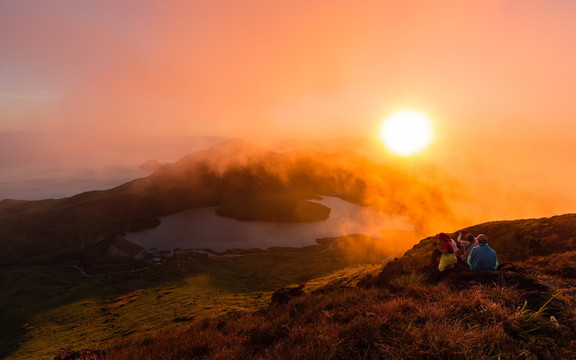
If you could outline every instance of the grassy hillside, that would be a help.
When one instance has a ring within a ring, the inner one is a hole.
[[[368,273],[377,271],[380,266],[371,264],[374,258],[380,259],[386,256],[375,247],[366,247],[370,254],[352,253],[346,247],[361,241],[368,246],[369,238],[351,236],[340,240],[341,244],[325,252],[317,252],[328,247],[329,243],[317,247],[313,253],[301,252],[289,252],[285,249],[258,255],[230,257],[213,257],[191,252],[171,257],[167,263],[128,274],[124,271],[134,265],[99,261],[80,265],[89,274],[110,274],[86,278],[75,268],[59,265],[40,265],[7,269],[0,274],[3,295],[0,299],[0,353],[3,359],[43,359],[55,356],[61,348],[81,348],[107,343],[111,340],[146,331],[155,331],[168,327],[178,327],[201,320],[246,313],[266,308],[274,291],[285,286],[305,284],[308,289],[314,289],[330,283],[354,282]],[[374,244],[382,239],[371,239]]]
[[[324,252],[276,253],[227,258],[211,257],[194,253],[180,255],[163,265],[135,273],[84,278],[76,269],[52,265],[13,269],[2,273],[1,279],[5,293],[0,304],[4,356],[10,359],[51,358],[63,347],[78,350],[85,348],[97,349],[104,359],[185,359],[189,358],[264,359],[293,359],[304,358],[349,359],[381,358],[402,359],[440,358],[445,359],[572,359],[576,354],[576,273],[574,267],[576,249],[561,248],[554,254],[544,256],[502,255],[502,259],[524,269],[519,273],[503,272],[490,278],[449,277],[434,285],[421,270],[428,262],[432,238],[425,238],[400,258],[384,267],[374,263],[386,255],[377,251],[380,239],[353,236]],[[478,231],[495,230],[506,240],[517,229],[530,229],[544,238],[563,233],[561,228],[546,226],[551,222],[569,227],[573,215],[552,218],[481,224],[472,228]],[[272,306],[271,299],[276,289],[304,284],[304,294]],[[91,268],[91,273],[122,270],[96,261]],[[358,288],[357,283],[380,278],[387,275],[383,281],[371,288]],[[502,245],[494,238],[493,247]]]
[[[576,267],[576,263],[568,261],[560,261],[555,263],[555,259],[562,259],[576,249],[576,214],[568,214],[546,218],[490,222],[465,228],[449,235],[456,240],[459,231],[470,232],[475,235],[483,233],[488,237],[490,245],[497,253],[500,264],[507,263],[519,264],[526,261],[548,256],[561,272],[563,268]],[[433,236],[423,239],[411,249],[401,258],[389,264],[389,268],[401,269],[405,273],[419,270],[429,263],[431,253],[437,240]],[[539,262],[540,268],[545,264]]]
[[[226,316],[194,323],[186,328],[168,328],[161,331],[143,332],[101,347],[109,359],[184,359],[199,358],[222,359],[298,359],[302,358],[347,359],[576,359],[576,254],[572,238],[576,218],[573,214],[549,218],[485,223],[464,230],[488,235],[502,262],[511,262],[518,270],[487,273],[452,272],[436,285],[422,270],[429,262],[433,238],[425,238],[400,258],[388,264],[377,274],[373,272],[359,281],[364,287],[354,286],[357,278],[345,285],[340,284],[305,290],[305,294],[291,299],[288,303],[271,305],[264,310],[240,316]],[[539,256],[536,244],[540,244],[545,248]]]

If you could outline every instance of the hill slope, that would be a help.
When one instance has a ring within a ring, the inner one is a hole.
[[[285,289],[272,296],[268,306],[259,311],[227,315],[195,322],[182,327],[170,327],[157,331],[144,331],[97,347],[101,352],[101,359],[175,359],[192,358],[227,359],[292,359],[311,358],[344,359],[571,359],[576,356],[576,271],[568,272],[567,268],[575,269],[576,253],[571,238],[576,221],[576,215],[564,215],[550,218],[495,222],[476,225],[465,230],[487,233],[505,261],[513,262],[521,270],[472,273],[468,272],[456,273],[434,285],[421,270],[428,262],[432,238],[425,238],[400,258],[386,265],[379,274],[372,270],[361,281],[356,273],[343,273],[321,286]],[[525,245],[524,236],[530,236],[533,244],[554,239],[560,246],[547,248],[553,255],[541,256],[536,247],[529,251],[521,251]],[[356,287],[357,281],[366,285],[366,279],[371,279],[371,287]],[[557,272],[554,263],[566,270]]]

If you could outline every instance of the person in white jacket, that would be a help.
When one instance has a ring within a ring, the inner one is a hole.
[[[462,247],[459,256],[459,258],[465,263],[467,263],[468,257],[473,248],[479,246],[478,242],[471,233],[467,233],[465,237],[463,237],[463,233],[464,232],[460,231],[457,240],[458,244]]]

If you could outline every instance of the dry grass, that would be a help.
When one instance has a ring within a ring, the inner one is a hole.
[[[574,267],[574,264],[576,264],[576,251],[568,251],[568,252],[545,256],[534,256],[524,261],[520,265],[530,268],[536,268],[540,271],[545,273],[557,275],[560,269]]]
[[[302,296],[285,305],[272,307],[267,310],[194,323],[189,327],[173,328],[152,334],[134,336],[116,342],[107,349],[110,358],[117,359],[303,359],[548,359],[569,359],[576,355],[574,319],[574,310],[567,309],[567,317],[558,324],[550,321],[539,311],[527,310],[517,290],[503,287],[490,288],[478,286],[457,292],[444,284],[437,286],[426,285],[415,274],[394,280],[405,287],[392,292],[380,289],[365,290],[353,288],[343,288]]]

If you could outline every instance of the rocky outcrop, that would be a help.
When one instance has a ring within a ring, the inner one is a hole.
[[[271,300],[270,306],[282,305],[290,302],[293,298],[298,297],[304,295],[304,290],[303,292],[304,285],[301,285],[297,287],[288,287],[280,289],[273,293]]]

